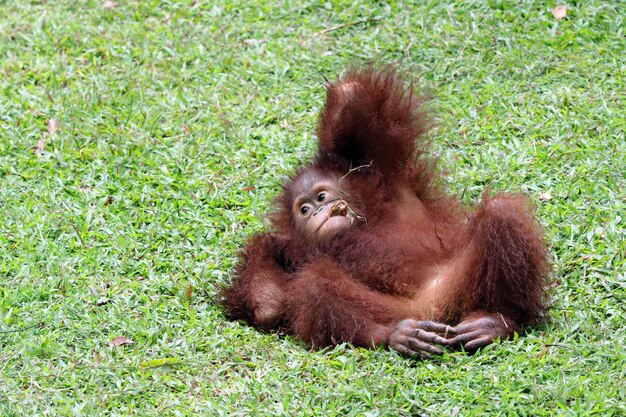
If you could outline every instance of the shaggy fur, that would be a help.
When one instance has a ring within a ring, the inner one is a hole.
[[[288,181],[276,202],[277,211],[271,217],[273,231],[254,236],[245,246],[232,283],[221,291],[222,302],[230,318],[243,320],[264,330],[283,330],[318,348],[347,341],[367,348],[387,343],[398,323],[405,319],[430,320],[451,325],[463,324],[481,317],[494,317],[503,324],[495,337],[507,337],[536,321],[545,309],[545,278],[548,272],[545,245],[527,199],[519,194],[486,195],[472,211],[446,195],[436,185],[434,163],[428,156],[428,144],[422,137],[430,125],[422,106],[424,100],[391,69],[367,71],[351,71],[340,80],[327,86],[327,98],[318,126],[319,149],[315,158]],[[350,229],[330,242],[315,246],[307,244],[295,231],[291,210],[294,184],[300,177],[313,171],[339,179],[340,188],[351,209],[358,215]]]

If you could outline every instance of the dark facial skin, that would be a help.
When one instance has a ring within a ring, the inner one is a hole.
[[[325,242],[337,235],[337,234],[350,228],[352,224],[353,217],[346,201],[341,198],[338,187],[339,177],[331,175],[318,173],[317,171],[309,171],[302,176],[292,185],[294,198],[292,208],[292,213],[296,229],[310,242]]]

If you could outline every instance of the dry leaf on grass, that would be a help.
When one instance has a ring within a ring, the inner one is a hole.
[[[51,137],[56,132],[59,127],[59,123],[58,120],[54,119],[50,119],[47,125],[48,133]]]
[[[189,283],[186,293],[186,296],[189,301],[192,298],[193,292],[194,287],[193,284]]]
[[[39,140],[35,146],[31,147],[32,150],[34,154],[41,153],[45,148],[45,141],[43,140]]]
[[[542,201],[550,201],[552,198],[551,194],[549,192],[545,192],[539,195],[539,200]]]
[[[567,5],[562,5],[555,7],[552,11],[552,15],[558,20],[560,20],[566,17],[568,8]]]
[[[110,347],[113,348],[117,346],[125,345],[134,343],[131,339],[121,336],[119,336],[110,341],[109,344]]]

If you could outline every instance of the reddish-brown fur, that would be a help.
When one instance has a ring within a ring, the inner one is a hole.
[[[434,182],[434,162],[428,158],[428,144],[421,136],[428,128],[428,120],[422,109],[423,100],[392,69],[351,71],[339,81],[328,85],[326,104],[321,114],[318,128],[319,150],[314,160],[295,174],[277,200],[278,211],[271,218],[274,230],[254,236],[245,247],[233,283],[221,292],[223,303],[230,318],[244,320],[265,330],[282,329],[317,347],[347,342],[366,347],[388,344],[404,353],[416,353],[415,343],[409,339],[428,328],[430,322],[450,324],[450,332],[432,331],[444,338],[435,343],[445,345],[467,345],[471,350],[485,345],[498,337],[506,338],[539,318],[544,310],[545,280],[548,270],[545,245],[527,199],[519,194],[486,194],[475,209],[469,210],[443,193]],[[296,233],[291,211],[297,179],[314,171],[337,179],[350,206],[359,216],[349,230],[329,242],[313,246]]]

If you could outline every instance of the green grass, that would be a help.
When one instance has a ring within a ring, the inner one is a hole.
[[[0,1],[0,415],[302,415],[339,416],[626,415],[626,154],[624,4],[619,2],[572,2],[566,19],[558,22],[549,11],[559,3],[498,1],[400,3],[288,1],[119,1],[117,7],[105,8],[104,1]],[[314,153],[316,115],[323,101],[323,77],[336,78],[348,65],[367,62],[398,63],[433,93],[439,123],[431,137],[452,191],[471,202],[485,189],[524,191],[534,200],[551,245],[555,270],[550,324],[532,330],[525,337],[489,347],[472,356],[454,352],[429,362],[411,361],[385,350],[370,351],[344,346],[313,353],[295,339],[268,334],[226,320],[216,301],[216,286],[230,280],[237,253],[249,235],[267,227],[263,219],[284,176]],[[120,335],[135,342],[111,348],[109,342]],[[47,134],[48,120],[59,120],[57,132]]]

